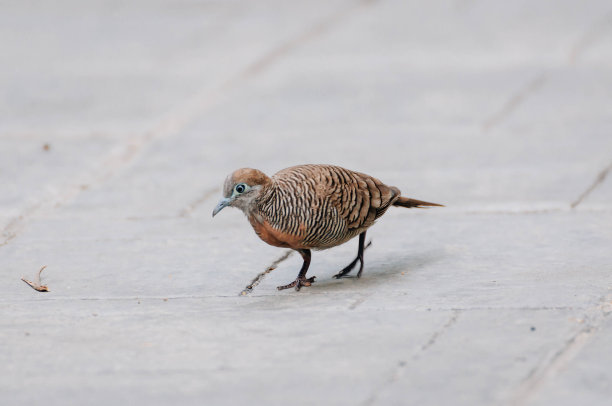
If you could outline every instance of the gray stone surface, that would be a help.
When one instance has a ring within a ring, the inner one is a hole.
[[[609,405],[611,397],[612,215],[612,7],[607,1],[309,1],[180,1],[3,2],[0,6],[0,282],[0,403],[9,405],[122,404],[401,405]],[[355,256],[356,241],[314,255],[310,273],[318,282],[298,293],[274,288],[293,279],[302,261],[296,254],[286,258],[247,295],[239,294],[251,280],[286,252],[261,243],[238,211],[226,210],[213,220],[210,216],[225,176],[237,167],[250,166],[272,173],[287,166],[309,162],[334,163],[375,175],[410,196],[446,204],[444,209],[389,211],[367,235],[373,240],[362,279],[334,280],[331,276]],[[35,292],[19,279],[31,278],[43,264],[48,293]]]

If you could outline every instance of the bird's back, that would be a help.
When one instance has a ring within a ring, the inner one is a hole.
[[[343,243],[362,232],[372,225],[401,194],[397,188],[385,185],[377,179],[361,173],[330,165],[302,165],[284,169],[271,177],[271,182],[264,190],[257,203],[257,211],[262,220],[252,224],[262,239],[274,245],[286,246],[292,248],[329,248]]]

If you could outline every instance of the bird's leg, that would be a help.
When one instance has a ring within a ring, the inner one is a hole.
[[[295,287],[296,292],[300,290],[302,286],[310,286],[314,281],[316,277],[314,276],[306,279],[306,274],[308,270],[310,264],[311,258],[311,251],[308,249],[300,249],[296,250],[302,255],[304,261],[301,269],[296,280],[289,284],[276,287],[278,290],[282,290]]]
[[[365,231],[359,235],[359,245],[357,257],[348,265],[337,274],[333,277],[337,279],[347,276],[348,272],[349,274],[355,266],[358,260],[360,262],[360,268],[356,278],[360,278],[363,270],[364,263],[363,256],[365,249],[371,245],[371,241],[366,245],[364,246],[365,241],[366,231]]]

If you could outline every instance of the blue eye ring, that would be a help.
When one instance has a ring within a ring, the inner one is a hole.
[[[234,189],[236,193],[240,194],[245,192],[247,188],[246,184],[242,183],[238,184],[237,184]]]

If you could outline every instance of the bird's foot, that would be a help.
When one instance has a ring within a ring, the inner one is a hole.
[[[351,276],[347,274],[350,273],[355,266],[359,258],[354,258],[356,259],[349,264],[349,265],[344,268],[337,274],[333,276],[334,278],[339,279],[345,277],[351,277]]]
[[[300,290],[302,286],[306,286],[307,287],[312,285],[310,284],[314,283],[314,281],[316,277],[315,276],[308,278],[303,277],[299,277],[294,281],[291,283],[286,285],[278,286],[277,289],[280,290],[288,289],[294,287],[295,287],[296,292]]]
[[[348,265],[339,272],[338,274],[334,275],[334,278],[339,279],[345,277],[353,277],[348,275],[353,269],[356,265],[359,260],[361,263],[360,269],[356,277],[360,279],[363,269],[363,252],[360,252],[356,258]],[[365,246],[362,251],[364,251],[371,246],[372,242],[373,241],[369,241]]]

